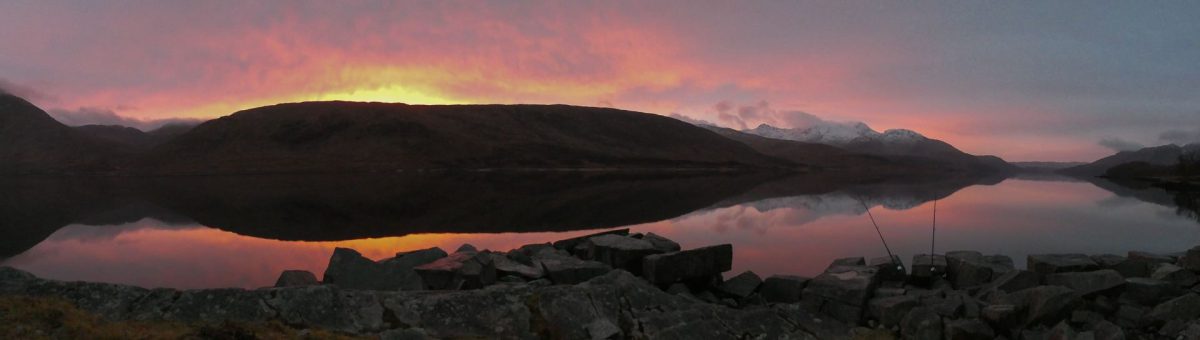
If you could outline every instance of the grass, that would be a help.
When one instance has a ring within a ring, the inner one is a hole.
[[[311,331],[298,330],[276,322],[264,323],[226,322],[215,324],[189,323],[170,321],[113,321],[82,310],[60,298],[17,296],[0,296],[0,339],[239,339],[351,339],[355,338],[319,330]]]

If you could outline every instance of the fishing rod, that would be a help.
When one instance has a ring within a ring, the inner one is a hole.
[[[866,205],[865,201],[860,198],[857,199],[864,208],[877,232],[886,251],[889,256],[889,260],[899,268],[902,266],[896,263],[896,259],[882,234],[881,230],[873,216],[871,212],[869,207]]]

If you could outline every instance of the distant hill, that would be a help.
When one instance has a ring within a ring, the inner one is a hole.
[[[762,155],[745,145],[678,120],[651,114],[613,109],[556,105],[416,105],[333,101],[282,104],[246,110],[202,124],[151,151],[138,167],[163,174],[228,174],[304,172],[388,172],[425,169],[577,169],[600,168],[642,169],[687,168],[691,169],[792,167],[790,162]]]
[[[129,154],[130,150],[116,143],[94,137],[66,126],[56,121],[44,111],[25,100],[16,96],[0,92],[0,174],[63,174],[109,172],[120,170],[120,165]]]
[[[115,125],[85,125],[72,128],[87,135],[121,145],[131,149],[145,151],[164,143],[187,132],[198,124],[169,124],[145,133],[137,128]]]
[[[1141,162],[1147,165],[1168,165],[1176,163],[1180,155],[1185,152],[1194,152],[1200,149],[1200,144],[1190,144],[1186,146],[1180,146],[1172,144],[1145,148],[1133,151],[1123,151],[1087,164],[1066,168],[1059,171],[1061,173],[1074,176],[1097,176],[1104,175],[1108,170],[1120,165],[1128,163]]]
[[[894,157],[915,157],[938,161],[957,168],[978,171],[1012,171],[1017,169],[996,156],[978,156],[967,154],[949,144],[939,140],[928,138],[914,131],[902,129],[895,129],[879,132],[862,123],[848,123],[846,124],[822,124],[804,128],[780,128],[765,124],[743,132],[770,138],[831,145],[856,153]]]

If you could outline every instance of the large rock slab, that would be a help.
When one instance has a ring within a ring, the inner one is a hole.
[[[1124,286],[1125,280],[1117,271],[1110,269],[1086,272],[1071,272],[1050,274],[1045,277],[1046,284],[1062,286],[1072,289],[1084,296],[1088,296],[1105,292]]]
[[[841,321],[853,324],[860,322],[871,294],[878,286],[880,281],[875,268],[871,267],[839,267],[832,271],[821,274],[810,281],[803,292],[804,299],[821,303],[819,310]]]
[[[1039,286],[1000,296],[994,304],[1015,306],[1023,315],[1023,325],[1050,325],[1067,318],[1070,312],[1082,303],[1080,295],[1075,291],[1069,288],[1058,286]]]
[[[905,282],[907,278],[907,271],[902,261],[898,255],[894,255],[890,257],[881,257],[873,258],[869,261],[869,265],[876,268],[878,274],[883,281]]]
[[[727,280],[717,287],[723,293],[738,298],[745,298],[756,292],[762,283],[761,279],[758,275],[751,271],[746,271]]]
[[[662,253],[666,253],[679,251],[683,248],[677,242],[651,232],[645,235],[641,238],[649,242],[657,249]]]
[[[416,273],[420,276],[427,289],[442,290],[477,289],[496,283],[497,277],[496,268],[489,256],[473,252],[458,252],[437,260],[415,268]]]
[[[1182,294],[1182,289],[1175,284],[1159,280],[1147,278],[1129,278],[1125,280],[1125,287],[1119,299],[1122,303],[1131,303],[1146,306],[1153,306]]]
[[[905,316],[914,308],[921,306],[920,302],[916,297],[901,295],[889,297],[871,299],[868,304],[868,316],[886,327],[899,326]]]
[[[1188,294],[1166,301],[1154,307],[1145,317],[1156,325],[1161,325],[1173,320],[1180,320],[1187,321],[1200,319],[1200,295],[1193,293]]]
[[[1040,276],[1036,273],[1023,270],[1014,270],[1001,275],[982,287],[978,293],[978,297],[984,298],[1001,293],[1009,293],[1038,286],[1041,280]]]
[[[642,261],[646,256],[663,252],[649,241],[620,235],[607,234],[590,238],[581,243],[587,255],[583,258],[594,260],[608,265],[613,268],[624,269],[633,273],[638,273],[642,271]]]
[[[605,274],[613,269],[607,265],[599,262],[583,260],[554,251],[541,251],[533,256],[534,262],[542,267],[547,277],[556,284],[577,284]]]
[[[991,282],[1001,275],[1014,270],[1010,257],[998,255],[985,256],[978,252],[972,251],[953,251],[946,253],[947,266],[946,271],[946,277],[955,288],[960,289],[980,286]]]
[[[439,259],[449,256],[445,251],[437,247],[396,253],[395,257],[379,261],[386,265],[396,266],[403,268],[412,268],[434,262]]]
[[[761,295],[767,302],[782,303],[795,303],[801,300],[803,290],[811,279],[807,277],[788,275],[774,275],[764,280],[759,289]]]
[[[286,324],[301,327],[314,327],[354,334],[377,332],[384,328],[384,310],[379,300],[380,293],[368,291],[342,290],[331,286],[311,286],[309,287],[298,287],[273,290],[265,300],[272,310],[277,311],[279,320]]]
[[[1172,283],[1182,288],[1189,288],[1200,282],[1200,277],[1194,272],[1172,264],[1161,264],[1153,271],[1150,277],[1154,279]]]
[[[335,284],[342,288],[372,290],[417,290],[425,288],[420,278],[411,268],[378,263],[363,256],[355,250],[346,248],[336,248],[324,273],[323,284]]]
[[[1099,265],[1091,257],[1081,254],[1039,254],[1027,256],[1027,269],[1043,275],[1056,273],[1090,271],[1099,269]]]
[[[485,257],[492,263],[496,271],[496,277],[512,276],[519,277],[525,280],[535,280],[541,278],[545,275],[543,267],[535,264],[529,265],[519,262],[504,254],[489,252],[484,252],[479,255]]]
[[[1196,246],[1188,250],[1180,257],[1178,261],[1180,266],[1186,269],[1190,270],[1194,272],[1200,272],[1200,246]]]
[[[285,270],[276,281],[274,287],[284,287],[319,285],[319,282],[314,274],[308,271],[302,270]]]
[[[928,285],[940,278],[944,277],[948,263],[946,257],[942,255],[916,254],[913,258],[911,278],[915,283]]]
[[[924,307],[916,307],[902,320],[900,327],[902,338],[907,339],[943,339],[943,322],[941,317],[931,309]]]
[[[619,229],[596,233],[578,237],[561,240],[552,243],[553,247],[562,250],[570,252],[578,246],[590,238],[605,235],[612,235],[629,236],[629,228]]]
[[[653,283],[664,286],[681,280],[711,277],[732,269],[732,245],[728,244],[719,245],[663,254],[657,254],[648,256],[643,259],[643,277]]]
[[[1138,277],[1148,277],[1150,273],[1150,266],[1145,262],[1141,260],[1128,258],[1128,257],[1110,254],[1102,254],[1100,255],[1092,255],[1091,258],[1103,269],[1111,269],[1115,270],[1123,276],[1127,278]]]

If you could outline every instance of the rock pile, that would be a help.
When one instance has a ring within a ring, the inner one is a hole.
[[[528,245],[503,253],[463,246],[451,254],[435,248],[397,254],[392,258],[374,262],[349,249],[336,249],[322,280],[305,271],[284,271],[275,287],[256,290],[222,289],[180,291],[94,283],[48,281],[11,268],[0,268],[0,293],[63,297],[88,310],[112,319],[218,321],[279,321],[298,328],[314,327],[360,335],[377,335],[385,339],[474,338],[628,339],[843,339],[871,337],[917,339],[1200,339],[1200,246],[1179,254],[1132,252],[1126,255],[1030,254],[1022,271],[1008,257],[968,251],[915,255],[909,273],[899,257],[837,259],[817,277],[778,275],[763,278],[750,271],[724,278],[732,263],[732,246],[726,244],[683,250],[677,243],[654,234],[631,234],[624,229],[550,243]]]

